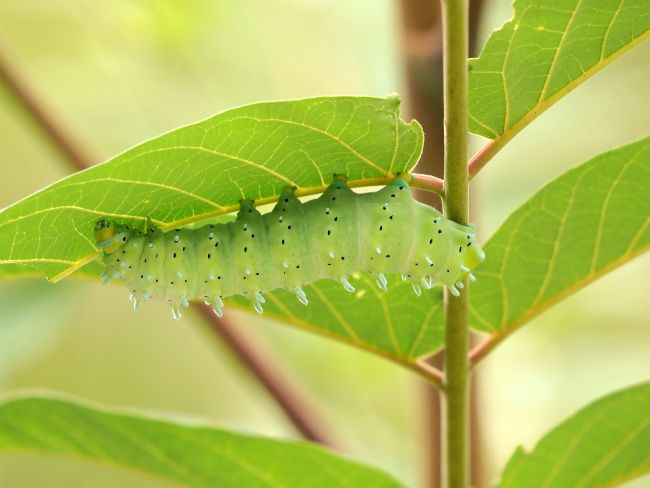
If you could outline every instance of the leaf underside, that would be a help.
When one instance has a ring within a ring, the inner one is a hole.
[[[0,212],[0,276],[8,277],[19,269],[14,265],[27,266],[55,279],[77,268],[96,252],[92,234],[94,222],[101,216],[127,223],[144,222],[147,217],[164,229],[187,224],[237,210],[240,199],[254,199],[260,204],[274,202],[285,186],[296,186],[300,195],[319,193],[331,182],[333,173],[346,173],[352,186],[378,184],[389,175],[407,171],[415,166],[422,151],[423,133],[417,121],[406,124],[399,119],[399,99],[395,97],[383,99],[355,97],[333,97],[256,104],[230,110],[198,123],[178,129],[139,145],[105,163],[66,178]]]
[[[647,0],[515,0],[514,5],[515,15],[488,39],[479,58],[469,61],[469,127],[472,132],[493,139],[510,138],[561,97],[628,50],[650,36],[650,11]]]
[[[11,400],[0,405],[0,452],[24,450],[80,457],[93,461],[129,468],[188,487],[306,487],[357,486],[400,487],[399,483],[384,473],[332,454],[320,447],[302,442],[281,441],[232,433],[207,426],[155,419],[131,413],[112,412],[65,399],[32,397]]]
[[[650,137],[603,154],[569,171],[544,187],[512,214],[497,231],[484,248],[489,259],[475,272],[479,279],[471,289],[470,322],[473,327],[483,331],[505,335],[565,297],[590,283],[607,272],[646,251],[650,246],[650,201],[646,184],[650,179]]]
[[[543,438],[531,452],[525,452],[520,448],[511,457],[496,488],[534,488],[539,487],[568,488],[600,488],[617,486],[628,480],[650,473],[650,383],[645,383],[609,395],[593,403],[562,423]]]
[[[379,289],[374,279],[366,273],[354,273],[350,278],[350,282],[356,289],[355,293],[346,292],[340,283],[330,280],[321,280],[304,288],[310,303],[306,306],[299,302],[294,294],[284,290],[278,290],[265,294],[264,314],[307,330],[335,338],[371,351],[399,362],[412,363],[419,357],[430,354],[444,343],[444,323],[432,319],[442,308],[442,289],[424,290],[421,296],[416,296],[410,283],[403,283],[398,274],[387,274],[388,292]],[[227,304],[233,304],[245,310],[253,309],[249,300],[241,299],[229,300]]]

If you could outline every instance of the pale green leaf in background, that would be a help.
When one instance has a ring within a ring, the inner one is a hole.
[[[515,16],[490,36],[479,58],[470,61],[469,91],[470,131],[497,141],[502,145],[556,101],[601,68],[650,36],[650,11],[647,0],[516,0],[514,4]]]
[[[529,453],[520,448],[513,454],[496,488],[602,488],[616,486],[628,480],[650,473],[650,383],[644,383],[609,395],[593,403],[562,423],[548,434]]]
[[[484,247],[489,258],[477,270],[478,281],[472,286],[471,324],[474,328],[495,334],[499,340],[508,335],[515,329],[562,299],[650,248],[650,199],[648,195],[648,182],[650,178],[650,137],[600,155],[564,174],[544,187],[510,216]]]
[[[161,420],[132,413],[113,412],[69,400],[41,397],[26,397],[7,401],[0,405],[0,452],[24,450],[70,456],[78,456],[89,460],[137,470],[188,487],[291,487],[328,488],[333,486],[352,487],[364,486],[381,487],[400,487],[399,483],[384,473],[332,454],[320,447],[303,442],[283,441],[232,433],[202,425]]]
[[[55,287],[41,280],[26,280],[16,283],[0,282],[0,385],[10,384],[13,377],[18,371],[49,352],[55,345],[70,322],[70,313],[80,298],[79,293],[73,292],[75,286],[67,283]],[[25,306],[25,296],[30,304]]]

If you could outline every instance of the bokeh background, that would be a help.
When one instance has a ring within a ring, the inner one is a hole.
[[[387,0],[111,0],[0,0],[0,52],[63,125],[99,162],[147,138],[238,105],[259,101],[323,95],[385,95],[393,91],[407,94],[407,74],[400,2]],[[0,395],[33,388],[62,391],[100,402],[204,418],[237,431],[291,438],[298,436],[275,403],[196,316],[174,322],[165,304],[147,304],[138,315],[131,310],[126,289],[101,286],[99,281],[50,285],[42,281],[0,283]],[[605,393],[650,378],[650,323],[647,304],[650,259],[647,255],[619,269],[533,321],[496,350],[478,369],[477,411],[482,486],[493,480],[517,444],[531,447],[542,434],[583,405]],[[411,373],[367,353],[275,323],[228,310],[242,330],[252,337],[290,374],[292,383],[305,395],[347,455],[388,470],[411,487],[424,484],[426,405],[422,381]],[[482,171],[473,188],[475,219],[484,240],[528,195],[553,177],[603,151],[650,134],[648,83],[650,76],[650,44],[645,43],[585,83],[528,127]],[[0,209],[72,171],[5,87],[0,84]],[[67,458],[18,453],[0,456],[0,487],[161,487],[170,485],[139,474]],[[477,36],[481,41],[512,14],[508,0],[486,0]],[[650,487],[650,476],[628,485]],[[405,99],[405,111],[421,109]],[[475,138],[474,151],[484,142]]]

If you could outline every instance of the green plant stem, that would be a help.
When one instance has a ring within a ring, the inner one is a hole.
[[[477,152],[471,159],[469,163],[469,173],[471,179],[494,157],[509,140],[509,138],[502,137],[493,140],[488,143]]]
[[[503,338],[504,333],[494,333],[484,339],[469,352],[469,358],[470,368],[474,367],[481,360],[498,345]]]
[[[468,46],[468,0],[442,0],[443,28],[444,115],[445,119],[445,213],[448,218],[460,223],[467,223],[469,216],[467,149],[468,133],[467,68]],[[453,297],[447,291],[445,304],[446,312],[445,388],[446,394],[446,448],[447,488],[463,488],[467,487],[468,471],[468,340],[468,292],[467,283],[460,297]]]
[[[467,294],[465,291],[459,298],[449,297],[446,304],[446,341],[445,358],[446,426],[446,455],[448,488],[465,488],[467,484],[468,458],[468,390],[468,362],[467,358],[468,342],[467,315]]]

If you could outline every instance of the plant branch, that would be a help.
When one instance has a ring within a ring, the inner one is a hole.
[[[444,388],[444,376],[443,372],[428,362],[424,360],[418,360],[416,364],[420,374],[430,381],[433,385],[442,391]]]
[[[468,356],[470,365],[472,367],[474,366],[482,359],[495,347],[500,343],[501,339],[501,335],[494,333],[489,336],[477,345],[470,351]]]
[[[423,174],[411,173],[412,183],[412,187],[428,191],[435,193],[439,195],[443,195],[444,191],[444,181],[441,179],[431,175]]]
[[[468,41],[468,0],[442,0],[443,33],[443,53],[445,133],[445,213],[448,218],[465,225],[469,218],[469,180],[467,158],[468,128],[467,71]],[[465,282],[465,291],[458,297],[452,297],[447,290],[445,301],[446,314],[445,321],[446,343],[445,356],[446,394],[446,446],[447,488],[466,488],[468,479],[468,361],[467,357],[468,343],[468,286]]]
[[[504,137],[500,137],[491,141],[481,148],[469,161],[468,169],[470,178],[474,177],[500,150],[507,143],[509,139]]]
[[[213,332],[219,336],[246,368],[265,388],[269,394],[273,397],[297,430],[307,439],[329,446],[335,445],[325,433],[322,424],[315,414],[289,385],[282,372],[272,364],[272,359],[262,356],[259,348],[255,347],[250,339],[245,337],[237,331],[236,324],[224,319],[217,320],[212,313],[206,313],[202,308],[201,313]],[[10,68],[8,63],[0,57],[0,78],[4,80],[11,94],[18,101],[51,143],[66,159],[74,170],[84,170],[92,165],[88,163],[93,160],[70,133],[64,130],[54,115],[46,110],[41,102],[30,91],[27,84]]]

